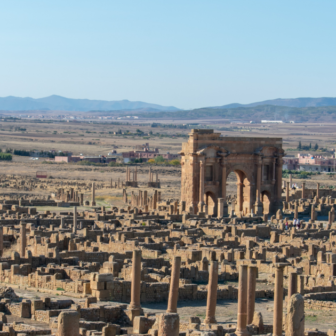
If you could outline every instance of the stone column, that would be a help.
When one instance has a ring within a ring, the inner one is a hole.
[[[297,274],[296,272],[290,272],[288,278],[288,292],[287,303],[289,303],[290,299],[292,296],[292,295],[297,293],[298,292],[297,287],[297,281],[298,283]]]
[[[283,309],[283,267],[279,266],[276,266],[275,271],[275,276],[274,297],[274,303],[273,324],[273,335],[276,336],[282,336],[282,331]]]
[[[288,204],[289,200],[289,190],[290,186],[289,188],[290,182],[286,182],[286,201]]]
[[[219,198],[218,201],[218,218],[223,218],[224,216],[224,205],[225,199],[223,198]]]
[[[303,182],[302,185],[302,197],[300,198],[304,199],[305,197],[305,182]]]
[[[95,182],[92,182],[92,197],[91,206],[96,206],[95,197]]]
[[[164,314],[160,314],[158,318],[158,336],[179,336],[179,316],[178,314],[170,313],[166,313]]]
[[[21,224],[20,233],[21,237],[20,242],[20,254],[21,258],[25,258],[26,240],[26,223],[25,223],[21,221],[20,226]]]
[[[285,335],[288,336],[303,336],[304,334],[304,323],[305,319],[304,310],[304,300],[300,293],[299,295],[298,293],[291,296],[289,302],[287,315]]]
[[[205,165],[203,161],[200,161],[200,173],[199,190],[199,212],[204,202],[204,189],[205,171]]]
[[[227,179],[226,174],[227,174],[226,170],[226,166],[224,165],[222,165],[222,198],[223,198],[225,202],[226,200],[226,187]]]
[[[0,257],[2,257],[3,251],[3,228],[4,227],[0,226]]]
[[[244,209],[242,209],[243,205],[243,198],[243,183],[239,182],[237,182],[237,211],[236,216],[238,216],[239,212],[240,212]]]
[[[149,182],[153,182],[151,180],[151,167],[149,167]]]
[[[173,260],[171,276],[170,285],[170,289],[169,293],[168,304],[167,313],[177,313],[177,306],[179,291],[179,283],[180,273],[181,257],[179,256],[174,256]]]
[[[320,184],[321,183],[317,183],[316,192],[316,196],[318,200],[320,196],[319,190],[321,189],[319,189],[320,185]]]
[[[216,318],[215,320],[215,315],[217,300],[218,275],[218,261],[211,261],[210,266],[210,268],[208,286],[207,290],[208,290],[207,300],[206,317],[204,323],[208,324],[217,323]]]
[[[290,188],[292,188],[292,174],[289,174],[289,178]]]
[[[298,219],[298,206],[295,202],[294,209],[294,219]]]
[[[262,169],[261,162],[262,161],[258,162],[257,171],[257,177],[256,196],[256,200],[254,206],[254,211],[256,215],[261,216],[263,213],[263,205],[261,202],[261,180],[262,178],[261,173]]]
[[[272,183],[275,184],[276,176],[276,168],[275,170],[276,164],[276,160],[277,159],[273,158],[273,168],[272,179]]]
[[[315,220],[315,205],[313,202],[311,205],[311,221],[314,222]]]
[[[58,317],[58,336],[79,336],[79,321],[80,315],[77,311],[73,311],[69,310],[65,312],[61,312],[59,316]]]
[[[239,273],[238,296],[238,307],[237,322],[237,326],[236,335],[240,336],[244,335],[245,336],[249,335],[248,334],[246,327],[247,323],[247,270],[248,266],[246,265],[240,265],[239,269]]]
[[[277,177],[276,181],[277,191],[277,198],[278,202],[281,202],[282,198],[282,171],[283,161],[281,157],[278,158],[277,169]]]
[[[261,177],[262,179],[261,172],[261,162],[259,162],[257,168],[257,185],[256,202],[258,202],[258,204],[261,200]]]
[[[141,250],[134,250],[133,252],[132,267],[132,274],[131,295],[131,300],[130,304],[129,309],[134,310],[140,310],[141,306],[140,304],[141,284]]]
[[[77,208],[78,207],[74,206],[73,213],[73,233],[77,234],[76,233],[77,227]]]
[[[255,308],[255,296],[256,284],[256,280],[258,269],[256,266],[248,266],[248,282],[247,287],[248,285],[247,292],[247,324],[251,324],[253,319]]]

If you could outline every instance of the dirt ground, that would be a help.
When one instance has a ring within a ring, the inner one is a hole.
[[[318,330],[325,331],[329,329],[336,329],[336,323],[335,312],[332,311],[305,310],[305,328],[317,328]],[[179,301],[178,306],[178,312],[181,322],[188,322],[189,317],[194,316],[200,317],[201,321],[205,319],[206,306],[206,302],[202,300],[203,301]],[[230,323],[235,324],[237,321],[237,301],[227,300],[218,300],[216,308],[216,318],[219,324],[223,324]],[[22,299],[35,299],[47,297],[55,299],[71,299],[76,303],[84,302],[84,299],[75,298],[64,295],[61,291],[58,295],[34,291],[27,289],[14,288],[16,294]],[[273,318],[273,300],[263,299],[256,299],[255,307],[255,311],[262,313],[263,319],[265,324],[272,324]],[[145,313],[163,313],[167,308],[167,302],[160,303],[142,304]],[[9,316],[8,321],[21,321],[32,324],[37,325],[35,322],[30,319],[22,319]],[[112,302],[101,302],[100,305],[113,305],[124,304],[126,303]],[[284,299],[283,308],[284,316],[286,313],[286,301]]]

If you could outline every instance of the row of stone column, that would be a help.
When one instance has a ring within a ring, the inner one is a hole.
[[[132,180],[133,182],[137,182],[137,167],[133,168],[132,171],[131,171],[130,167],[126,167],[126,182],[131,182],[131,174],[132,172]]]

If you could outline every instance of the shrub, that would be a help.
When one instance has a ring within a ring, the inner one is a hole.
[[[179,160],[176,159],[169,162],[171,165],[177,166],[181,164]]]
[[[1,151],[0,156],[0,160],[11,161],[12,159],[12,155],[8,153],[2,153]]]
[[[153,164],[155,163],[155,160],[154,159],[150,159],[149,158],[148,163]]]

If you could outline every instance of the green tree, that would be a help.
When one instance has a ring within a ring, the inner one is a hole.
[[[316,143],[314,147],[315,150],[318,150],[319,147],[317,143]]]
[[[165,161],[163,157],[162,156],[159,156],[155,157],[155,162],[156,164],[163,163]]]
[[[300,140],[297,148],[300,150],[301,150],[302,146],[301,142]]]
[[[309,149],[313,148],[312,147],[311,142],[309,145]]]

